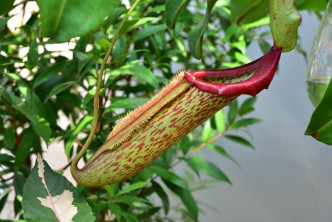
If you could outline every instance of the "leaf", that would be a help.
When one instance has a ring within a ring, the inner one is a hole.
[[[134,35],[133,40],[135,42],[150,36],[157,33],[161,31],[163,31],[167,28],[166,25],[162,24],[158,25],[151,25],[144,29],[140,30]]]
[[[240,120],[239,120],[234,123],[228,127],[231,129],[234,128],[239,128],[244,127],[255,124],[261,122],[261,120],[256,118],[245,118]]]
[[[228,119],[228,124],[231,125],[235,120],[237,116],[238,112],[238,103],[236,99],[235,101],[233,101],[230,105],[229,103]]]
[[[29,155],[30,153],[30,149],[35,138],[36,138],[36,134],[34,132],[31,128],[27,128],[22,134],[22,139],[15,153],[15,157],[14,170],[15,173],[19,170],[25,160]]]
[[[185,160],[190,165],[198,169],[206,174],[218,180],[227,182],[231,184],[231,182],[229,179],[217,166],[203,158],[198,156],[193,156]]]
[[[319,141],[329,145],[332,145],[332,108],[331,104],[332,98],[332,79],[331,79],[323,97],[321,101],[312,114],[310,122],[306,130],[305,134],[307,135],[311,135],[312,136]]]
[[[51,66],[47,67],[45,67],[44,71],[36,75],[33,81],[33,88],[35,88],[47,81],[51,79],[52,77],[56,75],[63,70],[66,65],[64,64],[66,63],[54,63],[56,64],[51,64]]]
[[[246,99],[242,104],[238,112],[240,116],[242,116],[253,111],[255,109],[254,107],[255,101],[256,103],[256,98],[252,97],[249,97],[251,98]]]
[[[39,55],[38,50],[38,44],[36,39],[35,39],[31,42],[28,55],[28,61],[34,65],[38,62]]]
[[[142,25],[146,23],[158,19],[155,17],[139,17],[141,18],[137,18],[131,19],[126,21],[121,30],[119,35],[121,35],[131,30],[132,29]]]
[[[32,127],[37,134],[43,138],[46,143],[48,143],[52,132],[48,122],[43,118],[38,117],[28,104],[24,103],[19,103],[21,104],[13,105],[12,107],[21,112],[30,120],[31,124]]]
[[[115,216],[118,222],[121,222],[122,211],[119,205],[117,204],[111,203],[113,204],[109,204],[109,208],[111,211]]]
[[[96,221],[89,206],[84,199],[84,198],[78,191],[66,178],[59,174],[52,171],[52,170],[46,162],[41,159],[40,155],[38,155],[35,165],[32,170],[30,175],[28,178],[23,190],[23,197],[22,206],[24,210],[24,219],[40,219],[40,221],[46,221],[50,222],[54,221],[72,221],[76,222],[87,221]]]
[[[55,86],[51,91],[46,97],[44,101],[44,102],[48,101],[51,97],[60,93],[64,91],[70,87],[76,84],[74,83],[76,82],[69,81],[71,82],[66,82]]]
[[[155,75],[147,68],[144,66],[132,63],[128,64],[127,64],[118,69],[111,72],[110,73],[110,74],[115,76],[120,74],[123,73],[135,76],[136,77],[140,80],[146,82],[155,88],[159,88],[159,82]]]
[[[5,14],[6,13],[12,9],[14,4],[15,0],[3,0],[5,1],[1,1],[0,14],[1,15]]]
[[[70,155],[70,152],[79,132],[80,132],[88,125],[93,121],[93,116],[89,115],[87,115],[83,117],[76,126],[72,128],[72,131],[69,131],[68,135],[63,136],[65,137],[69,137],[68,141],[66,143],[65,148],[65,152],[68,159],[69,159]]]
[[[247,140],[241,137],[233,135],[225,135],[225,139],[226,138],[232,141],[240,144],[251,148],[254,149],[254,146]]]
[[[324,0],[303,0],[305,1],[301,1],[300,0],[300,4],[297,4],[298,11],[299,10],[306,10],[321,11],[325,10],[327,6],[328,1]],[[299,2],[299,1],[295,1],[295,3]]]
[[[211,119],[207,120],[203,128],[202,133],[202,141],[205,142],[206,142],[212,138],[215,134],[216,130],[214,130],[211,126],[211,120],[209,120]]]
[[[299,26],[301,22],[301,18],[294,4],[294,0],[284,0],[280,1],[270,0],[270,23],[273,39],[275,44],[279,47],[283,47],[283,52],[287,52],[293,50],[297,43],[297,31]]]
[[[151,170],[159,176],[165,180],[166,180],[184,189],[188,190],[189,188],[187,182],[177,175],[170,171],[166,169],[159,166],[154,165],[150,165],[149,168]]]
[[[180,198],[187,209],[189,214],[194,221],[197,221],[198,219],[198,214],[199,212],[196,200],[194,199],[189,190],[183,188],[176,185],[175,184],[168,181],[164,181],[168,188],[173,192]]]
[[[223,147],[214,145],[212,144],[208,144],[207,147],[216,152],[217,152],[230,160],[236,164],[240,167],[239,163],[231,156],[228,153]]]
[[[139,221],[136,216],[135,216],[131,213],[127,212],[123,212],[123,216],[127,222],[139,222]]]
[[[152,182],[152,186],[157,195],[159,196],[162,202],[163,206],[163,208],[166,216],[168,213],[170,204],[169,199],[167,194],[159,184],[155,182]]]
[[[41,35],[44,37],[53,37],[56,42],[65,42],[70,40],[71,38],[84,35],[98,27],[102,22],[106,16],[111,15],[112,13],[120,4],[120,0],[96,0],[92,1],[88,0],[69,0],[71,1],[63,0],[56,1],[42,0],[37,0],[37,3],[40,9],[41,29]]]
[[[114,201],[113,199],[114,203],[119,203],[128,204],[128,205],[135,202],[146,203],[150,204],[150,201],[147,200],[143,198],[134,196],[126,195],[123,195],[119,196],[115,196]]]
[[[201,59],[202,55],[202,51],[203,37],[206,30],[208,26],[208,24],[210,17],[212,9],[216,2],[216,0],[207,0],[207,6],[205,16],[204,18],[195,29],[190,32],[188,38],[189,47],[191,51],[193,56],[197,59]]]
[[[145,182],[137,182],[133,184],[132,184],[118,192],[116,195],[117,196],[130,192],[134,190],[140,189],[141,188],[151,183],[147,181],[143,181]]]
[[[10,129],[5,129],[3,133],[4,139],[4,141],[8,149],[12,149],[14,147],[16,140],[15,134],[14,130]]]
[[[187,4],[189,0],[166,0],[165,7],[165,11],[166,23],[168,27],[168,28],[173,29],[175,26],[176,21],[180,13],[184,8]]]
[[[232,21],[238,24],[245,24],[254,22],[260,19],[268,14],[269,8],[269,2],[266,0],[231,0],[230,2],[231,18]]]
[[[121,108],[128,109],[132,109],[136,108],[141,105],[145,103],[148,99],[146,98],[128,98],[114,97],[113,99],[112,97],[112,102],[109,108],[112,110],[115,110]]]

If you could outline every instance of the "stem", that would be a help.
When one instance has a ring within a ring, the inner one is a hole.
[[[72,170],[74,169],[73,167],[77,168],[78,161],[80,160],[86,151],[89,147],[95,135],[98,123],[99,105],[99,96],[103,78],[102,78],[106,70],[107,62],[112,52],[114,46],[119,36],[121,30],[132,12],[141,0],[136,0],[135,2],[128,11],[117,29],[111,42],[107,52],[103,60],[100,71],[99,71],[97,84],[96,93],[94,97],[94,109],[93,122],[92,129],[86,142],[80,152],[77,154],[72,163]]]

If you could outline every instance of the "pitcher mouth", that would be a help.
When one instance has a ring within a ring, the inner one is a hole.
[[[185,77],[187,81],[194,84],[200,90],[225,97],[229,97],[238,96],[244,94],[255,96],[261,91],[268,88],[276,72],[282,50],[282,48],[273,46],[264,56],[252,62],[242,66],[230,69],[216,70],[201,70],[190,72],[185,72]]]

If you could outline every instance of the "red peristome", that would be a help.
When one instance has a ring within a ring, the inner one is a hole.
[[[279,61],[282,50],[283,49],[279,47],[273,46],[264,56],[250,63],[236,68],[220,70],[203,70],[191,72],[192,73],[185,72],[185,77],[187,81],[194,84],[200,90],[225,97],[231,97],[246,94],[254,96],[264,89],[267,89],[275,74]],[[209,78],[218,77],[233,76],[235,77],[250,72],[255,72],[249,79],[243,81],[231,83],[213,83],[202,80],[199,78]]]

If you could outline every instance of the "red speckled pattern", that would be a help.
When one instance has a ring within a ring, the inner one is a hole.
[[[133,176],[150,164],[163,153],[174,144],[236,98],[242,91],[244,87],[254,88],[254,94],[266,88],[272,79],[280,57],[281,50],[272,48],[272,52],[256,61],[238,68],[232,69],[227,75],[227,70],[217,71],[198,71],[191,73],[180,72],[168,85],[149,101],[129,114],[120,121],[109,135],[105,144],[98,149],[81,170],[76,168],[73,174],[74,178],[80,183],[86,186],[93,187],[103,186],[107,184],[119,182]],[[231,91],[226,97],[219,93],[211,92],[211,86],[215,86],[225,92]],[[235,85],[242,84],[240,91],[231,87],[230,90],[222,90],[229,85]],[[204,91],[197,86],[198,81],[204,82],[205,86]],[[202,78],[207,77],[207,81],[197,79]],[[251,89],[245,89],[245,92],[251,92]],[[232,78],[236,79],[236,83],[232,82]],[[263,58],[265,62],[261,63]],[[215,82],[208,82],[212,80]]]

